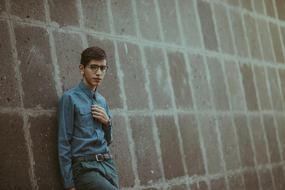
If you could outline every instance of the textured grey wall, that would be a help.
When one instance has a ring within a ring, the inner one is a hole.
[[[96,45],[104,47],[108,51],[110,68],[101,90],[110,103],[114,117],[114,132],[115,140],[111,147],[119,170],[122,189],[220,190],[285,190],[284,170],[285,148],[285,60],[285,0],[279,0],[152,0],[0,0],[0,56],[1,60],[0,81],[0,190],[17,189],[61,189],[58,168],[56,144],[57,138],[57,123],[56,112],[57,102],[63,91],[78,83],[80,79],[78,68],[80,53],[86,47]]]

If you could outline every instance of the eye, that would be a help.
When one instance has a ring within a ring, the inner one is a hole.
[[[100,66],[100,70],[103,71],[107,70],[107,66]]]
[[[100,67],[97,65],[90,65],[90,67],[92,70],[96,70]]]

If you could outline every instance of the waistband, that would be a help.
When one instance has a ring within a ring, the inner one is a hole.
[[[101,162],[107,160],[112,159],[112,155],[108,152],[107,153],[95,154],[88,155],[80,157],[73,157],[72,160],[73,163],[77,162],[90,161],[94,161]]]

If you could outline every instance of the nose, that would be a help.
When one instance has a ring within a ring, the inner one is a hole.
[[[96,72],[95,70],[95,74],[97,75],[101,75],[102,73],[101,69],[99,67]]]

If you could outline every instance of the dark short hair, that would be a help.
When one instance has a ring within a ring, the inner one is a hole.
[[[101,61],[102,60],[107,59],[106,53],[102,48],[95,46],[91,47],[90,47],[84,50],[81,54],[81,59],[80,64],[85,65],[83,66],[87,66],[90,61],[93,60]]]

